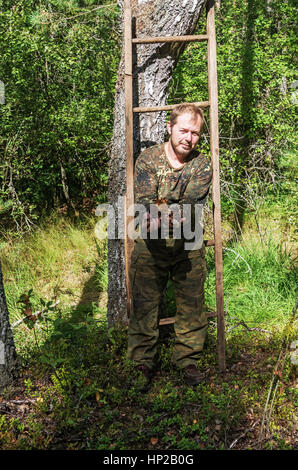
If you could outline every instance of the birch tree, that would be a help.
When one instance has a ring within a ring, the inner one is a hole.
[[[10,384],[13,380],[16,374],[16,366],[17,364],[15,347],[12,332],[9,321],[9,317],[7,305],[5,296],[1,266],[0,262],[0,389]]]
[[[169,86],[173,70],[178,59],[185,47],[185,43],[173,43],[137,45],[133,56],[134,106],[154,106],[167,104]],[[193,33],[206,1],[201,0],[132,0],[131,5],[136,37],[189,35]],[[108,195],[109,203],[115,207],[116,229],[118,223],[116,206],[119,196],[124,196],[126,189],[125,121],[124,66],[124,49],[122,54],[118,72],[118,78],[116,86],[114,117],[114,126],[109,169],[109,188]],[[123,239],[109,239],[108,252],[109,276],[108,299],[108,321],[110,326],[117,323],[125,324],[128,322],[126,310],[126,294],[124,244]],[[138,155],[140,151],[147,147],[164,141],[165,133],[165,112],[155,112],[154,113],[136,114],[134,118],[134,157]],[[119,5],[123,10],[123,0],[118,0]]]

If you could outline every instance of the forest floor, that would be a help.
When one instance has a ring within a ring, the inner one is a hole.
[[[14,383],[3,391],[0,398],[0,449],[7,450],[240,450],[297,450],[297,364],[297,318],[295,303],[292,253],[269,240],[266,246],[252,244],[252,235],[246,243],[229,245],[224,257],[227,305],[226,328],[226,372],[219,373],[217,358],[216,321],[210,319],[207,342],[198,365],[205,375],[204,381],[196,387],[186,386],[179,372],[171,366],[171,353],[174,339],[173,326],[161,326],[156,371],[149,389],[145,392],[141,390],[141,378],[136,376],[133,366],[125,357],[127,338],[126,328],[108,328],[106,318],[107,278],[105,248],[94,241],[89,225],[75,226],[63,220],[41,229],[37,235],[30,235],[25,242],[6,242],[2,261],[7,298],[12,324],[26,318],[13,328],[19,363],[18,375]],[[214,309],[214,265],[207,255],[210,273],[206,288],[207,305]],[[43,310],[37,321],[30,321],[24,313],[28,307],[34,312]]]
[[[133,374],[131,367],[123,359],[126,340],[122,331],[108,338],[105,330],[98,328],[91,332],[84,345],[79,338],[81,351],[76,352],[86,354],[84,367],[76,368],[75,364],[77,357],[68,358],[65,348],[63,361],[51,371],[44,369],[31,358],[31,366],[22,367],[17,381],[5,391],[0,400],[1,426],[1,449],[120,450],[126,449],[165,450],[228,449],[241,450],[297,449],[297,441],[294,398],[297,393],[297,382],[293,368],[287,357],[289,350],[278,338],[265,339],[261,332],[239,332],[236,338],[228,342],[227,355],[227,371],[223,374],[219,373],[216,362],[216,340],[211,334],[200,365],[206,372],[205,382],[195,387],[185,385],[178,372],[170,368],[168,348],[161,348],[157,372],[148,391],[143,393],[132,380]]]

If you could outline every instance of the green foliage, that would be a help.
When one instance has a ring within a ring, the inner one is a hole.
[[[294,2],[273,0],[269,3],[256,0],[226,0],[216,12],[218,86],[220,146],[220,157],[222,177],[223,210],[225,215],[244,204],[251,206],[252,195],[256,198],[259,194],[274,190],[289,191],[287,170],[295,166],[296,114],[297,99],[295,93],[296,71],[294,67],[296,52],[296,16],[297,12]],[[170,102],[203,101],[208,98],[207,51],[203,43],[189,45],[176,67],[171,85]],[[205,33],[205,18],[201,18],[197,33]],[[208,151],[208,140],[203,137],[201,144],[203,150]]]
[[[110,3],[99,6],[94,1],[46,1],[22,0],[18,2],[4,2],[0,18],[0,79],[5,85],[5,105],[0,106],[0,152],[2,156],[0,164],[0,196],[5,200],[11,198],[15,204],[20,201],[28,214],[34,212],[39,214],[63,202],[81,204],[84,198],[93,197],[105,191],[107,180],[107,151],[113,128],[113,116],[114,90],[119,54],[117,25],[118,13],[116,5],[111,7]],[[66,175],[63,182],[62,171]]]

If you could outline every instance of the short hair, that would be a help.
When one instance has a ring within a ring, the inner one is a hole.
[[[188,113],[193,115],[200,116],[203,123],[204,119],[204,114],[201,108],[198,106],[194,104],[188,103],[184,103],[186,104],[181,104],[176,106],[172,111],[169,118],[169,123],[171,127],[176,123],[178,116]]]

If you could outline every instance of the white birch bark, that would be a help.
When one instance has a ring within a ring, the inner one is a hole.
[[[12,332],[9,321],[9,316],[6,301],[3,283],[1,265],[0,263],[0,389],[8,385],[12,382],[16,375],[16,369],[17,363],[15,347]]]

